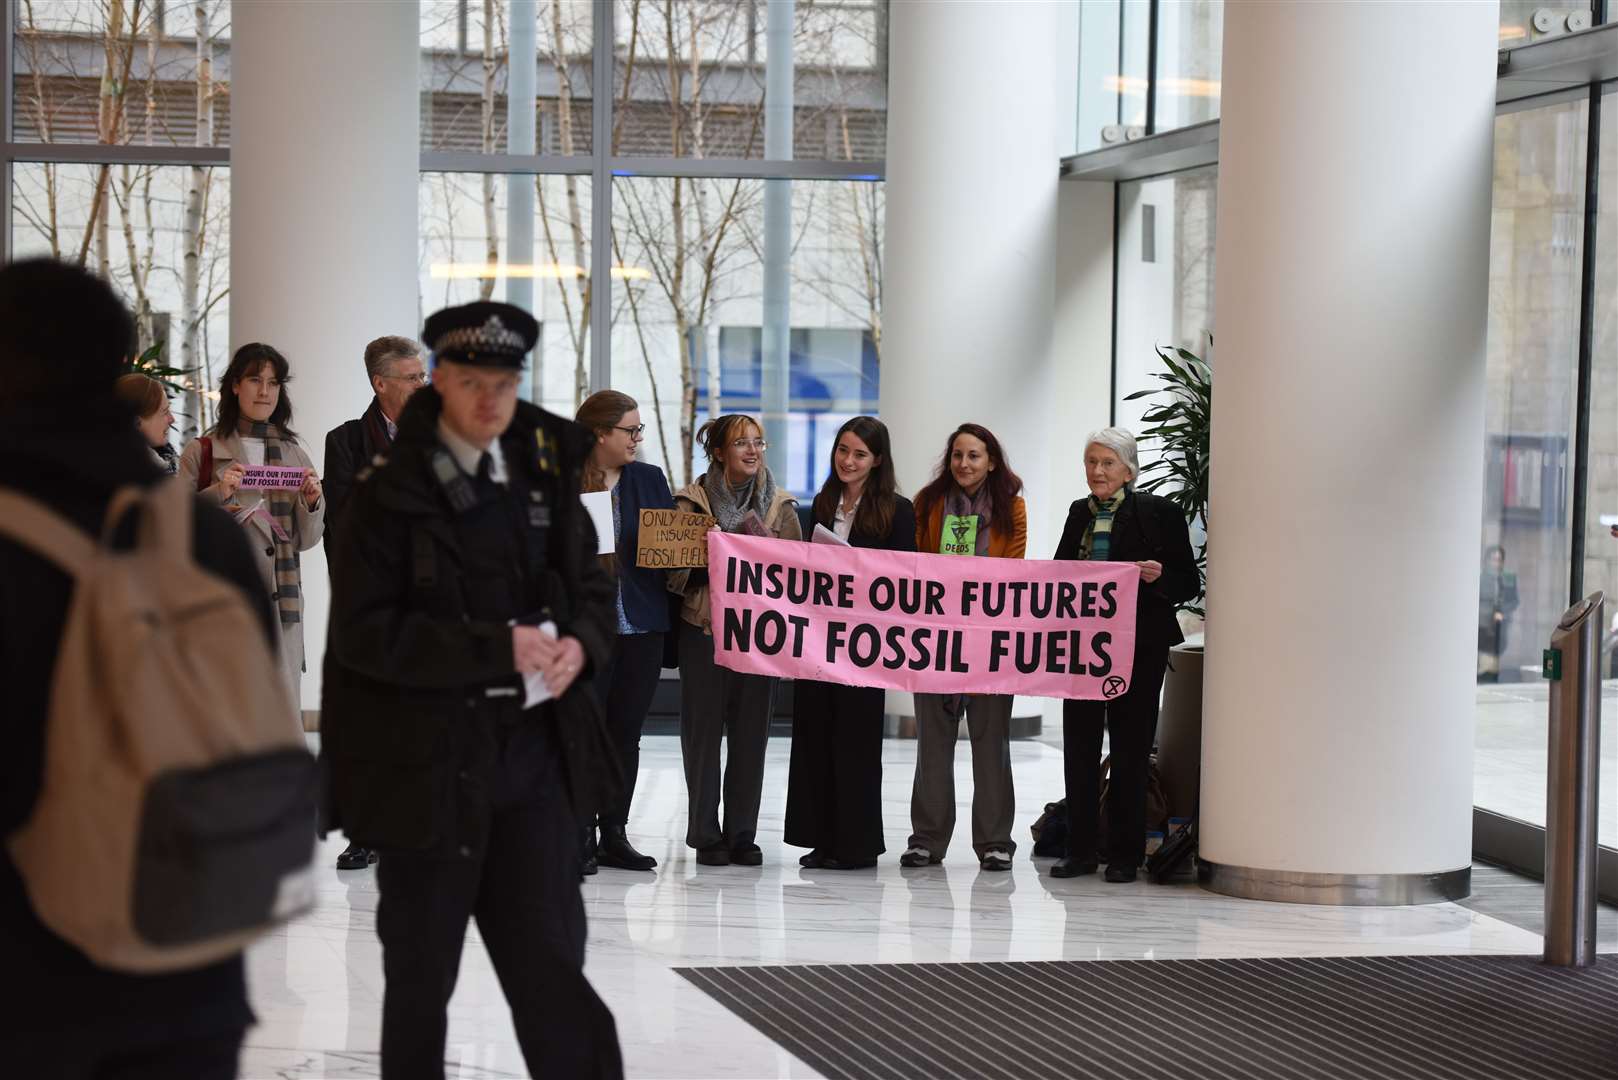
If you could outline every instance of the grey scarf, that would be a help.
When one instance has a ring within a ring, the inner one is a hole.
[[[711,510],[721,529],[726,532],[737,532],[742,519],[752,510],[765,525],[769,525],[768,512],[775,499],[776,488],[773,476],[766,466],[739,489],[732,489],[726,480],[722,464],[712,464],[703,479],[703,485],[708,497]]]

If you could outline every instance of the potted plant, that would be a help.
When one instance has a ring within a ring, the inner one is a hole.
[[[1153,376],[1163,384],[1131,394],[1124,400],[1153,399],[1152,406],[1144,415],[1140,441],[1156,448],[1159,456],[1141,469],[1137,489],[1165,497],[1181,508],[1192,531],[1201,588],[1193,601],[1181,607],[1182,625],[1205,618],[1204,598],[1206,578],[1209,463],[1211,420],[1211,369],[1208,361],[1184,349],[1157,347],[1155,351],[1167,370]],[[1159,773],[1172,817],[1195,817],[1200,785],[1203,645],[1200,635],[1172,649],[1157,732]]]

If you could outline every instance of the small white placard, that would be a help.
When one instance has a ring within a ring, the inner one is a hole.
[[[598,554],[610,554],[615,552],[616,543],[610,491],[581,493],[581,499],[590,516],[598,537]]]

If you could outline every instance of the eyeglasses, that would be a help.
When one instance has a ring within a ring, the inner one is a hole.
[[[429,384],[431,380],[430,376],[426,373],[418,373],[407,375],[382,375],[381,378],[402,381],[418,386],[425,386]]]
[[[732,441],[731,446],[733,449],[744,450],[751,449],[759,451],[763,451],[767,449],[768,443],[762,438],[754,439],[737,439]]]
[[[640,424],[633,426],[621,426],[615,425],[613,429],[625,432],[630,436],[632,440],[638,440],[642,439],[645,428],[645,424]]]

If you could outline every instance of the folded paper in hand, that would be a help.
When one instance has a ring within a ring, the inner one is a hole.
[[[543,675],[537,672],[524,674],[524,709],[529,709],[551,699],[554,695],[544,681]],[[539,631],[554,639],[558,637],[558,627],[554,621],[547,620],[536,626]]]
[[[847,541],[840,537],[832,530],[828,529],[822,524],[816,523],[811,539],[815,543],[830,544],[844,546],[851,546]]]

